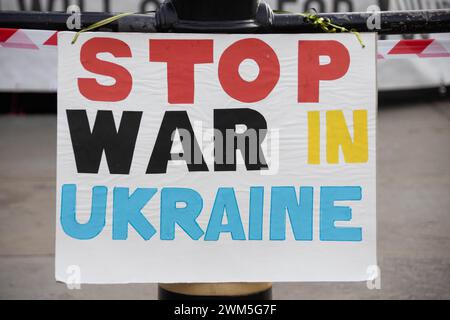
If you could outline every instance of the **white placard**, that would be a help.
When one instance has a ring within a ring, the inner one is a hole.
[[[84,33],[71,45],[75,33],[61,32],[58,36],[59,63],[58,72],[58,116],[56,246],[56,280],[67,282],[75,265],[82,283],[186,282],[333,281],[362,281],[371,278],[376,259],[376,34],[362,34],[363,49],[353,34],[317,34],[255,35]]]

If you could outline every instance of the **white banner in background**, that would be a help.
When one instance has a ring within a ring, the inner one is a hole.
[[[0,77],[0,91],[16,92],[21,91],[48,91],[52,92],[56,91],[56,48],[47,47],[42,50],[21,50],[2,46],[0,37],[0,68],[5,76]],[[383,59],[378,62],[378,87],[380,91],[436,87],[450,85],[450,57],[441,56],[430,59]],[[450,0],[406,0],[388,1],[366,0],[317,0],[313,1],[293,0],[267,0],[266,2],[274,9],[296,12],[303,12],[313,8],[320,12],[336,12],[367,11],[372,5],[377,5],[383,10],[417,10],[450,8]],[[122,12],[149,11],[156,9],[160,1],[156,0],[96,0],[84,1],[72,0],[68,3],[81,5],[83,11],[99,11]],[[65,11],[66,0],[26,0],[22,1],[14,0],[0,0],[0,10],[20,10]],[[414,39],[434,39],[447,43],[450,39],[450,34],[414,35]],[[390,40],[401,40],[402,36],[388,36]],[[409,38],[413,35],[403,35]]]
[[[67,282],[69,269],[77,265],[82,283],[318,281],[361,281],[371,279],[376,261],[376,34],[362,34],[365,50],[352,34],[264,35],[168,34],[83,33],[75,44],[70,44],[75,33],[59,33],[56,248],[56,280]]]

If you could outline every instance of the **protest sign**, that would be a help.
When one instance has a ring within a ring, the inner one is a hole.
[[[361,34],[364,49],[353,34],[297,34],[275,35],[83,33],[73,45],[74,32],[61,32],[58,36],[58,110],[56,268],[56,279],[67,283],[68,271],[77,266],[81,283],[181,282],[334,281],[360,281],[369,279],[376,261],[376,34]]]

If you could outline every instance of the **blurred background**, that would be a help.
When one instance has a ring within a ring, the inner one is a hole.
[[[450,299],[450,102],[448,90],[450,85],[450,55],[405,55],[387,58],[386,52],[392,44],[401,39],[435,39],[439,47],[430,49],[450,53],[450,34],[380,36],[379,49],[378,72],[379,102],[377,160],[377,184],[378,256],[381,273],[381,289],[368,290],[366,283],[306,283],[274,284],[274,299]],[[54,282],[55,193],[56,171],[56,114],[57,52],[52,31],[36,32],[24,30],[6,31],[0,29],[0,299],[157,299],[157,286],[150,284],[128,285],[82,285],[80,290],[68,290],[64,284]],[[273,9],[302,13],[313,7],[319,12],[338,12],[365,11],[373,4],[384,10],[412,10],[450,8],[450,0],[266,0]],[[65,11],[70,4],[77,4],[82,11],[137,12],[155,10],[161,3],[157,0],[0,0],[0,10],[35,11]]]

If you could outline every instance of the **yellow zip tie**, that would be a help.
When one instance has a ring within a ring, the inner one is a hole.
[[[273,11],[279,13],[288,13],[300,15],[306,19],[306,21],[316,26],[319,26],[324,32],[329,33],[334,33],[338,31],[342,32],[346,32],[354,34],[359,42],[364,49],[365,45],[363,42],[359,32],[354,29],[349,30],[346,28],[332,23],[331,19],[327,18],[319,17],[316,14],[308,12],[304,13],[295,13],[284,11]]]
[[[122,13],[105,19],[97,22],[87,27],[82,29],[76,33],[71,43],[72,44],[74,44],[77,40],[80,34],[84,32],[92,30],[106,25],[117,20],[129,15],[136,14],[133,12],[128,12],[126,13]]]

